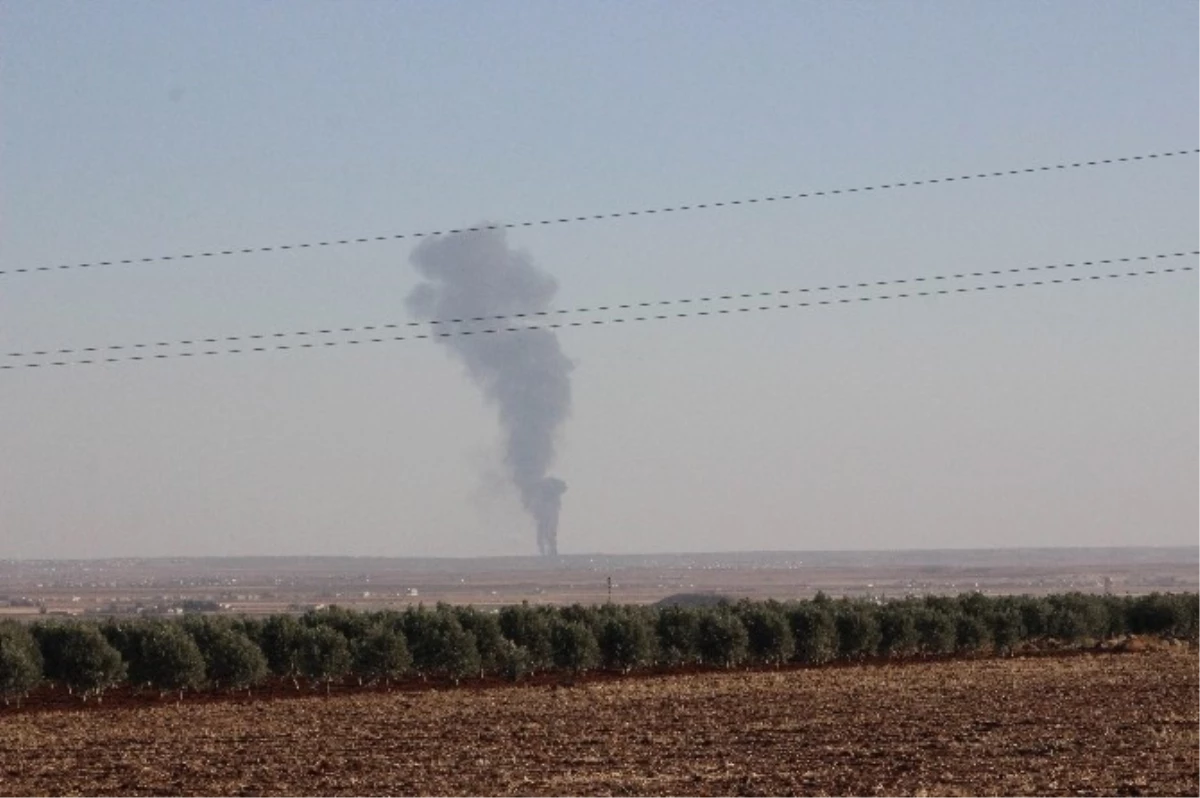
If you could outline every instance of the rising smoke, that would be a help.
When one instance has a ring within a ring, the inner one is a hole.
[[[569,374],[572,367],[552,330],[540,329],[490,334],[456,335],[461,331],[513,327],[516,320],[498,322],[432,325],[433,334],[451,334],[436,338],[464,363],[467,373],[497,410],[504,435],[505,463],[523,504],[536,523],[538,549],[544,555],[557,555],[558,521],[565,482],[547,474],[555,455],[555,434],[569,414],[571,399]],[[425,281],[417,285],[406,299],[409,310],[419,319],[433,321],[538,313],[547,309],[557,289],[556,280],[536,267],[525,253],[509,249],[503,231],[497,230],[425,240],[414,251],[410,260]]]

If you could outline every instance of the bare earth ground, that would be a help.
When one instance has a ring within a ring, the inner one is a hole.
[[[1195,649],[1174,648],[1146,653],[871,666],[747,673],[736,672],[600,682],[560,688],[546,686],[349,695],[254,703],[166,704],[152,707],[0,714],[0,793],[7,794],[881,794],[1197,794],[1200,790],[1200,681]]]

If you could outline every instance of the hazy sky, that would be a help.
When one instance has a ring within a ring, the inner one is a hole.
[[[854,186],[1195,147],[1198,138],[1196,2],[516,3],[4,3],[0,9],[0,269],[414,231]],[[568,481],[558,542],[562,553],[1196,543],[1198,291],[1193,272],[1133,280],[563,331],[575,396],[553,472]],[[536,552],[533,527],[503,479],[496,415],[443,347],[411,342],[305,352],[0,372],[0,557],[261,554],[486,555]],[[1199,240],[1196,155],[1161,162],[517,231],[507,239],[558,279],[560,307],[823,285],[1196,249]],[[5,352],[406,321],[413,241],[0,278],[0,344]]]

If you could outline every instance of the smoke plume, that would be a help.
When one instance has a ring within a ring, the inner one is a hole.
[[[569,374],[573,364],[563,353],[553,330],[541,329],[489,334],[456,335],[461,331],[514,327],[519,319],[479,323],[432,324],[437,340],[462,361],[470,378],[497,409],[504,436],[505,464],[524,507],[536,523],[538,549],[544,556],[557,554],[558,519],[565,482],[547,474],[555,455],[555,434],[569,414],[571,399]],[[409,311],[417,318],[431,321],[456,320],[535,313],[546,310],[558,288],[554,278],[537,268],[525,253],[508,249],[504,232],[496,230],[424,240],[411,254],[412,264],[425,281],[417,285],[406,299]]]

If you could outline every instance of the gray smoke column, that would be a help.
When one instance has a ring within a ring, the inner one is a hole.
[[[439,323],[448,320],[536,313],[547,310],[558,288],[554,278],[537,268],[525,253],[508,249],[504,232],[496,230],[424,240],[411,255],[412,264],[425,281],[417,285],[406,299],[409,311],[419,319],[440,322],[431,326],[434,334],[451,333],[436,339],[463,362],[470,377],[497,409],[504,436],[506,466],[525,508],[536,522],[538,550],[545,555],[557,555],[558,520],[565,483],[547,474],[554,458],[556,432],[569,415],[571,400],[569,373],[574,365],[562,352],[555,332],[545,329],[485,334],[457,335],[461,331],[518,327],[520,319],[478,323]]]

